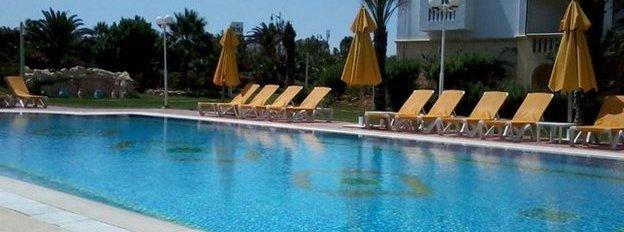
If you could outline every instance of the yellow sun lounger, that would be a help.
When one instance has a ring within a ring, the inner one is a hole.
[[[235,108],[237,105],[246,103],[251,96],[261,87],[257,84],[247,84],[240,93],[233,98],[229,103],[200,102],[198,102],[198,112],[203,116],[210,110],[218,116],[221,116],[228,113],[231,110],[233,115]]]
[[[0,108],[7,108],[14,107],[15,105],[14,97],[12,95],[3,93],[4,92],[0,92]]]
[[[9,76],[5,77],[5,81],[15,98],[16,100],[15,102],[20,104],[22,108],[23,107],[28,107],[29,102],[34,107],[40,105],[44,108],[47,108],[46,98],[45,96],[31,95],[28,89],[24,80],[21,76]]]
[[[366,128],[370,129],[374,127],[374,123],[382,121],[384,122],[382,126],[386,129],[392,129],[392,123],[396,115],[418,115],[424,113],[424,107],[434,93],[434,90],[415,90],[405,102],[398,112],[380,111],[371,111],[365,112],[364,117],[364,124]]]
[[[427,114],[423,115],[396,115],[395,120],[399,119],[397,123],[406,122],[415,123],[415,126],[411,129],[424,131],[425,132],[430,132],[437,127],[441,127],[441,123],[439,118],[446,118],[454,116],[454,111],[456,107],[459,103],[463,97],[466,91],[458,90],[444,90],[441,94]]]
[[[267,107],[286,107],[303,88],[302,86],[288,86],[273,102],[272,104],[266,106],[264,105],[241,105],[239,108],[239,117],[247,117],[251,115],[257,118],[262,117],[260,116],[266,117],[266,111],[265,113]]]
[[[255,107],[264,106],[271,96],[276,92],[279,87],[278,85],[265,85],[258,93],[249,103],[245,104],[239,104],[236,108],[235,113],[236,117],[244,117],[241,113],[241,111],[250,107]]]
[[[325,87],[315,87],[301,103],[299,106],[277,107],[267,107],[267,114],[271,120],[276,119],[281,119],[291,121],[311,121],[317,108],[320,103],[331,90],[331,88]]]
[[[531,137],[534,138],[534,128],[537,122],[541,121],[544,113],[553,98],[553,94],[549,93],[529,93],[521,105],[512,119],[485,120],[484,124],[487,129],[486,133],[481,137],[484,138],[493,135],[498,134],[501,139],[507,136],[514,138],[514,140],[520,140],[528,132],[530,132]]]
[[[579,126],[571,128],[572,134],[577,131],[579,132],[575,139],[571,141],[571,145],[577,143],[585,134],[585,140],[583,141],[585,144],[589,143],[593,135],[598,135],[602,134],[606,135],[612,148],[616,148],[619,142],[624,136],[624,95],[617,96],[607,96],[600,110],[596,121],[593,126]]]
[[[506,100],[509,94],[507,92],[489,91],[485,92],[471,113],[468,117],[451,117],[441,118],[443,131],[438,131],[439,134],[443,134],[453,129],[460,135],[467,135],[472,138],[476,135],[482,136],[485,131],[484,121],[489,120],[494,120],[498,118],[498,112]]]

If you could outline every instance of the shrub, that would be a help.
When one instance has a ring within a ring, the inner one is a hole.
[[[505,91],[509,93],[509,95],[506,102],[504,103],[499,112],[499,116],[503,118],[512,118],[528,92],[528,91],[519,84],[512,78],[507,78],[500,83],[497,89],[501,91]]]
[[[599,89],[603,92],[607,92],[607,94],[620,93],[624,88],[624,32],[617,32],[609,31],[604,38],[601,45],[604,49],[601,54],[604,58],[604,64],[594,64],[595,70],[598,78],[597,79],[599,85]]]
[[[507,74],[505,68],[506,64],[502,61],[479,54],[468,53],[452,56],[446,61],[445,70],[445,78],[444,89],[458,89],[467,91],[464,98],[456,110],[457,114],[465,115],[470,114],[473,108],[481,97],[484,91],[501,89],[504,80]],[[440,68],[440,61],[433,57],[426,57],[423,59],[425,66],[424,73],[428,78],[436,80],[438,79]],[[514,88],[514,86],[504,86]]]
[[[4,77],[9,76],[14,76],[19,75],[19,66],[18,64],[10,63],[0,63],[0,88],[2,89],[6,89],[6,85],[4,79]]]
[[[128,99],[139,99],[141,97],[139,93],[137,91],[133,90],[132,91],[128,91],[124,97]]]
[[[445,89],[454,89],[452,88],[462,89],[470,83],[481,82],[487,86],[497,86],[506,76],[506,63],[500,60],[488,57],[484,55],[471,53],[467,53],[449,57],[445,64]],[[430,57],[425,59],[426,64],[427,62],[425,73],[429,78],[436,79],[439,77],[440,65],[439,61]]]
[[[395,111],[399,110],[407,99],[411,94],[413,90],[418,88],[416,81],[420,73],[420,63],[414,60],[399,60],[395,58],[392,58],[388,60],[386,68],[388,95],[390,107]]]
[[[314,86],[323,86],[332,88],[331,94],[335,97],[342,95],[345,91],[346,87],[345,83],[341,79],[344,66],[344,62],[339,62],[325,67],[320,70],[315,82],[313,80]]]

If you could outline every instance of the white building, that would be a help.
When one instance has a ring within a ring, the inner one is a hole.
[[[515,65],[513,69],[519,82],[528,87],[544,88],[550,75],[552,62],[547,55],[556,53],[558,43],[561,37],[558,26],[570,0],[462,0],[459,8],[447,17],[447,56],[451,56],[459,51],[486,54],[509,62]],[[398,19],[397,57],[402,58],[416,58],[424,54],[439,54],[441,32],[443,15],[429,8],[428,0],[402,0],[406,2],[399,8]],[[611,15],[612,0],[607,3],[607,15]],[[605,19],[605,27],[611,27],[611,17]]]
[[[243,22],[231,22],[230,28],[231,27],[232,27],[235,33],[241,38],[244,36],[244,26]]]

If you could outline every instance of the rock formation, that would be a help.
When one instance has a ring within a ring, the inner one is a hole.
[[[90,98],[99,95],[98,97],[103,97],[122,98],[128,92],[133,90],[133,81],[127,72],[113,72],[96,68],[86,68],[81,66],[77,66],[69,69],[62,69],[57,71],[53,71],[46,69],[39,70],[26,68],[26,73],[25,77],[26,81],[29,86],[36,86],[44,95],[55,97],[79,97]]]

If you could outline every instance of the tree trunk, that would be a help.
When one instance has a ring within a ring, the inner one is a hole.
[[[379,66],[382,80],[380,84],[375,87],[375,110],[382,111],[386,109],[386,87],[387,77],[385,68],[386,60],[387,46],[388,34],[387,29],[385,25],[380,24],[374,34],[374,45]]]
[[[605,0],[581,0],[580,4],[583,10],[591,22],[592,26],[587,33],[587,41],[590,52],[594,66],[597,76],[602,76],[600,72],[602,70],[599,65],[603,63],[604,59],[603,58],[601,44],[602,37],[604,33],[604,28],[605,4]]]
[[[605,1],[606,0],[580,0],[579,2],[583,10],[592,24],[591,28],[587,32],[587,42],[595,73],[597,78],[607,75],[606,70],[603,66],[605,61],[602,45],[602,40],[604,32]],[[575,121],[584,121],[586,116],[585,112],[591,107],[585,104],[581,104],[583,102],[583,94],[573,94],[574,100],[576,102],[574,110],[575,114]]]

